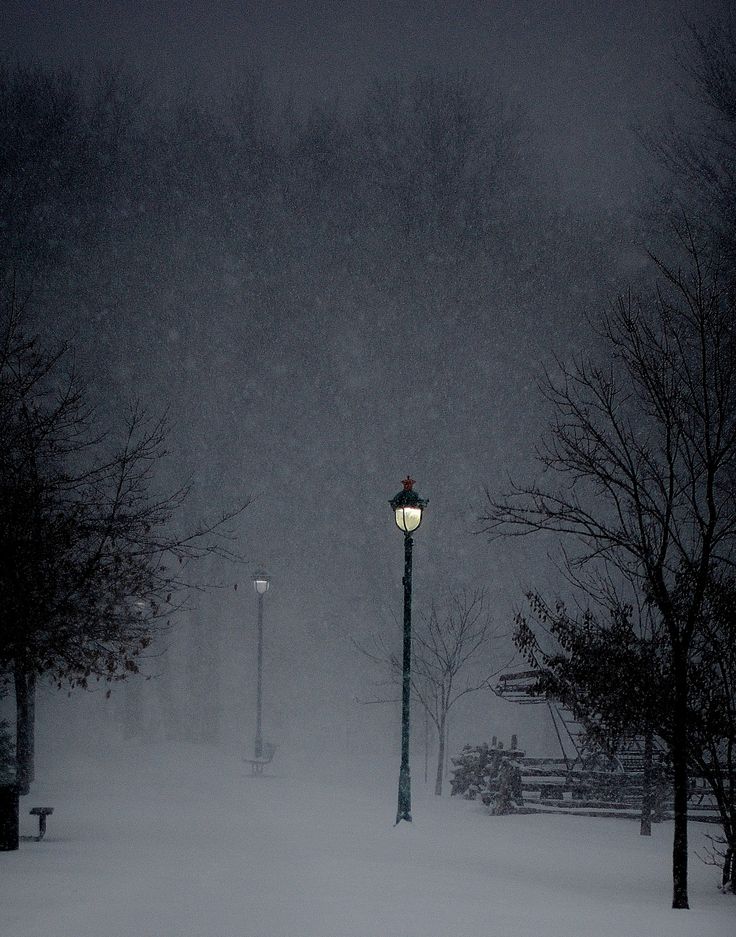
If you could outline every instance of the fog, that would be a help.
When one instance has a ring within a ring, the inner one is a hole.
[[[67,340],[104,423],[112,423],[132,397],[170,415],[170,453],[160,483],[194,482],[186,518],[193,521],[245,499],[250,503],[233,523],[242,562],[208,561],[195,574],[206,585],[158,638],[141,674],[111,692],[41,688],[38,715],[38,763],[134,737],[153,743],[179,740],[250,752],[255,722],[256,599],[250,573],[261,564],[273,579],[265,601],[264,733],[283,759],[326,759],[341,770],[399,764],[399,693],[376,684],[386,677],[355,647],[375,633],[399,647],[404,546],[387,504],[409,472],[429,504],[414,547],[414,606],[418,612],[449,588],[484,588],[498,634],[480,667],[496,670],[510,662],[512,618],[527,589],[560,590],[552,541],[490,543],[478,532],[485,492],[535,474],[534,449],[549,416],[536,385],[544,366],[596,343],[584,319],[646,269],[647,207],[659,172],[638,137],[691,106],[674,61],[688,15],[707,21],[722,5],[666,2],[490,3],[161,3],[139,8],[120,3],[11,2],[3,3],[0,51],[8,66],[81,67],[90,86],[95,67],[113,67],[138,89],[131,134],[118,157],[127,174],[109,180],[111,217],[90,237],[28,272],[29,316],[46,340]],[[470,188],[454,203],[433,169],[414,202],[400,204],[427,126],[411,124],[423,93],[416,80],[428,82],[445,106],[457,81],[489,88],[478,146],[495,141],[500,149],[488,203],[480,206],[479,237],[462,240],[474,197]],[[521,709],[482,692],[464,700],[450,716],[449,749],[517,732],[528,749],[546,755],[554,743],[537,707]],[[415,778],[421,777],[425,729],[418,709],[414,717]],[[383,123],[381,105],[365,113],[377,80],[397,124]],[[240,88],[247,107],[236,121],[230,96]],[[453,230],[446,205],[464,215]],[[151,164],[158,189],[140,178]]]

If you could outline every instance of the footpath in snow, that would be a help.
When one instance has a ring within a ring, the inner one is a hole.
[[[652,838],[638,837],[636,824],[626,820],[549,816],[489,817],[480,804],[435,798],[415,782],[413,823],[392,827],[395,790],[390,778],[348,783],[322,782],[275,760],[271,776],[252,778],[243,765],[215,750],[130,747],[113,760],[76,762],[72,769],[52,771],[23,802],[23,832],[34,833],[35,819],[26,814],[32,804],[55,806],[44,842],[22,844],[19,853],[0,853],[0,937],[696,937],[732,937],[736,931],[736,897],[719,894],[717,871],[691,856],[691,912],[670,910],[671,823],[656,826]],[[692,825],[691,852],[702,850],[705,829]]]

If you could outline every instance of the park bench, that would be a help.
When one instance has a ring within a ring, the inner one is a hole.
[[[276,745],[265,741],[262,746],[262,753],[260,757],[248,758],[243,759],[246,763],[251,765],[252,775],[261,775],[265,766],[272,762],[276,749]]]

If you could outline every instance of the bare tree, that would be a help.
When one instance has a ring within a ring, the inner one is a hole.
[[[514,485],[504,497],[489,493],[483,527],[493,538],[551,530],[577,546],[567,556],[568,569],[576,576],[605,565],[618,570],[655,605],[667,636],[671,665],[673,720],[671,744],[675,789],[675,823],[673,857],[673,908],[688,908],[687,873],[688,657],[696,635],[713,564],[733,562],[736,531],[736,347],[733,328],[733,298],[722,285],[717,267],[704,261],[687,229],[681,234],[688,261],[686,273],[659,265],[657,289],[648,297],[625,296],[601,321],[601,334],[609,358],[603,365],[583,358],[559,366],[559,375],[547,377],[543,388],[553,412],[549,435],[539,454],[543,469],[562,486]],[[693,584],[686,601],[676,602],[677,584],[684,568]]]
[[[671,117],[666,125],[643,134],[645,145],[667,171],[668,178],[664,185],[664,204],[678,212],[685,210],[697,223],[703,234],[728,262],[732,277],[736,258],[736,99],[736,28],[734,18],[726,16],[705,27],[690,24],[687,37],[677,57],[684,84],[689,98],[688,107],[680,110],[689,116]]]
[[[492,633],[491,619],[486,610],[486,598],[484,590],[474,590],[469,593],[449,590],[443,602],[439,605],[433,601],[427,611],[420,614],[420,622],[415,636],[413,692],[437,730],[438,748],[435,795],[442,795],[446,747],[448,715],[453,706],[466,695],[490,686],[490,681],[499,670],[478,674],[475,664],[489,653]]]
[[[451,261],[460,248],[467,252],[472,242],[480,245],[498,223],[497,216],[518,142],[518,129],[498,89],[483,80],[461,72],[417,77],[410,81],[388,80],[376,81],[366,100],[362,115],[360,160],[368,195],[377,218],[415,262],[429,254]]]
[[[441,601],[432,601],[428,609],[419,612],[413,634],[411,688],[414,698],[425,711],[437,731],[438,747],[435,792],[439,797],[442,793],[449,712],[460,699],[484,688],[490,688],[490,681],[502,668],[491,669],[488,665],[491,640],[494,634],[485,591],[481,589],[456,591],[449,589]],[[374,662],[389,669],[389,683],[399,685],[402,677],[402,661],[398,652],[390,648],[383,639],[375,638],[373,650],[359,649]],[[378,703],[389,700],[372,700]]]

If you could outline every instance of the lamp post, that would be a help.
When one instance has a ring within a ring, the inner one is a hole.
[[[256,729],[254,752],[254,757],[259,759],[262,755],[263,749],[262,726],[262,673],[263,651],[263,599],[270,586],[270,581],[266,573],[258,569],[253,575],[253,585],[258,597],[258,635],[257,658],[257,706]]]
[[[395,522],[404,535],[404,568],[403,585],[404,589],[403,622],[402,699],[401,764],[399,778],[397,819],[396,824],[403,820],[411,822],[411,786],[409,756],[411,666],[411,617],[413,532],[418,529],[421,523],[423,511],[429,501],[421,498],[413,489],[414,481],[409,475],[402,482],[403,488],[389,502],[395,517]]]

